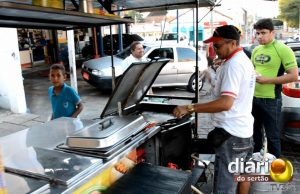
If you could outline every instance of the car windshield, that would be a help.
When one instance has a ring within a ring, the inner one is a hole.
[[[163,34],[160,40],[177,40],[177,34]]]
[[[118,57],[122,59],[124,59],[130,55],[131,54],[130,47],[129,45],[128,47],[124,49],[117,54],[115,55]],[[145,54],[150,48],[151,47],[148,47],[144,45],[143,44]]]

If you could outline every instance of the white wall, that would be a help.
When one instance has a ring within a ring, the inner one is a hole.
[[[14,28],[0,28],[0,88],[0,107],[3,108],[8,109],[16,113],[25,113],[27,108],[26,105],[25,94],[24,90],[22,73],[20,61],[20,57],[18,45],[17,34],[17,30]]]

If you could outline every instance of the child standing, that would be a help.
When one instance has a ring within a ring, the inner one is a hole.
[[[82,104],[79,96],[76,91],[65,83],[64,83],[66,79],[66,72],[64,66],[60,64],[55,64],[50,67],[50,69],[49,78],[53,85],[53,86],[49,87],[48,94],[51,104],[53,113],[52,115],[52,119],[55,119],[61,117],[71,117],[76,118],[80,113],[83,109],[83,104]]]

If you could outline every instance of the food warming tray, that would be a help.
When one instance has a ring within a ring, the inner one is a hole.
[[[8,154],[4,159],[4,163],[6,171],[22,175],[28,176],[45,180],[63,185],[69,185],[75,182],[86,174],[93,172],[97,168],[103,164],[102,159],[98,159],[89,157],[81,156],[69,153],[64,153],[59,151],[40,148],[34,147],[28,147],[20,150],[10,155]]]
[[[70,147],[85,148],[96,148],[104,150],[104,149],[109,148],[118,144],[122,142],[132,136],[133,136],[144,128],[147,124],[147,123],[142,116],[132,115],[133,116],[115,117],[109,117],[102,120],[74,135],[67,137],[66,145]]]
[[[124,75],[120,80],[107,103],[101,115],[101,120],[92,125],[87,127],[76,134],[67,137],[64,147],[66,146],[71,149],[76,149],[80,148],[85,149],[95,149],[98,151],[106,151],[112,148],[115,148],[140,132],[149,124],[144,118],[143,116],[136,114],[132,114],[131,108],[136,106],[143,98],[155,80],[160,71],[169,60],[165,58],[164,60],[152,61],[148,62],[134,63],[125,71]]]
[[[151,137],[157,133],[160,129],[159,127],[153,127],[153,128],[145,130],[144,131],[139,133],[133,137],[124,142],[113,147],[107,150],[97,149],[76,148],[72,147],[72,148],[65,145],[66,144],[61,144],[56,147],[57,150],[61,150],[65,152],[73,153],[78,154],[85,156],[87,156],[101,158],[104,160],[109,160],[113,158],[123,151],[129,149],[127,148],[133,147],[137,145],[141,142],[144,142]]]

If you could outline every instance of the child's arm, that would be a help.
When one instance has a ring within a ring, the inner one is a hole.
[[[76,110],[72,115],[73,118],[77,118],[77,117],[81,112],[83,109],[83,104],[80,102],[79,102],[76,107],[77,107]]]

